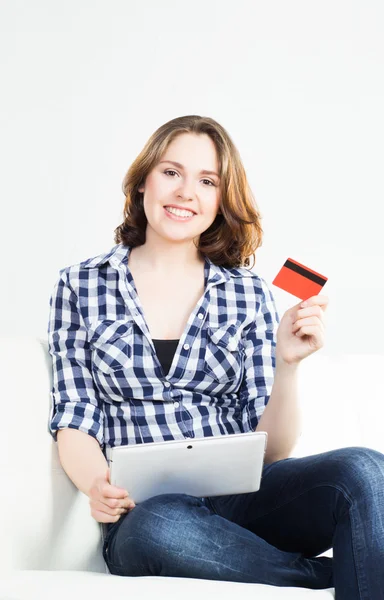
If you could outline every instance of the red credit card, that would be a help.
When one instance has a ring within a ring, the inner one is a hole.
[[[312,270],[300,263],[290,258],[288,258],[281,269],[276,276],[272,283],[274,285],[286,291],[303,300],[318,294],[328,279],[324,276]]]

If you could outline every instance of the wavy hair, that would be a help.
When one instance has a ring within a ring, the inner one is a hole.
[[[245,170],[238,151],[226,130],[212,118],[195,115],[189,115],[173,119],[160,126],[151,136],[140,153],[130,166],[124,178],[122,187],[125,198],[122,223],[115,230],[115,242],[134,247],[145,244],[147,220],[143,205],[143,193],[137,190],[144,182],[149,172],[158,164],[169,145],[179,135],[188,133],[209,135],[214,143],[218,157],[221,192],[220,210],[211,226],[200,235],[197,247],[203,256],[206,255],[215,265],[227,267],[249,267],[250,263],[249,257],[253,256],[253,267],[255,263],[255,251],[262,243],[263,231],[260,222],[262,218],[247,180]]]

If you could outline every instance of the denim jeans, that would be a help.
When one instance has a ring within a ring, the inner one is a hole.
[[[183,494],[164,494],[153,497],[139,504],[115,523],[108,525],[103,548],[104,558],[112,574],[127,576],[156,576],[185,577],[321,589],[334,587],[337,600],[384,600],[384,454],[365,447],[349,447],[301,458],[288,458],[264,466],[260,490],[251,493],[203,498],[197,498]],[[333,547],[333,558],[318,555]]]

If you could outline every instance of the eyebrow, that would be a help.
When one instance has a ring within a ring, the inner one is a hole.
[[[180,163],[175,161],[167,160],[163,160],[165,161],[160,161],[159,165],[160,164],[165,163],[170,163],[176,166],[181,169],[184,169],[184,166]],[[211,174],[217,176],[220,180],[220,178],[219,174],[214,171],[206,170],[204,170],[204,169],[199,172],[202,174]]]

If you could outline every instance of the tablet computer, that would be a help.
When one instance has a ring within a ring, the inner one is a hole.
[[[204,497],[244,493],[257,491],[260,486],[267,441],[267,432],[249,432],[246,433],[170,441],[144,443],[113,447],[109,451],[107,457],[110,469],[111,483],[127,490],[136,504],[156,495],[168,493],[182,493],[198,497]]]

